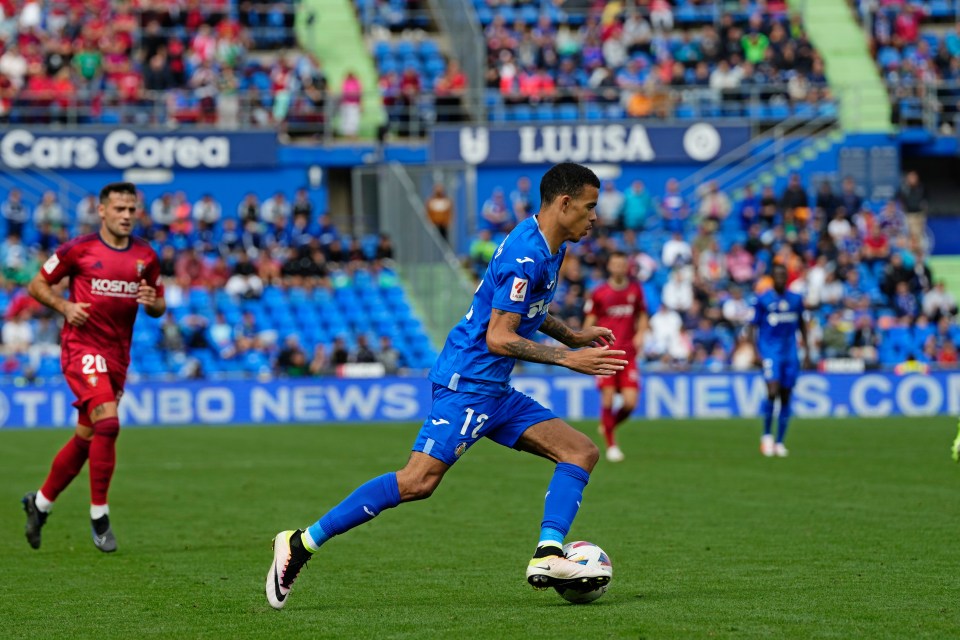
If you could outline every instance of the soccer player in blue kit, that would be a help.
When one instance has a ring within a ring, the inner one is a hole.
[[[506,238],[492,258],[467,313],[451,331],[429,377],[433,384],[432,406],[403,469],[369,480],[305,530],[283,531],[274,537],[274,557],[266,578],[266,597],[273,608],[281,609],[301,568],[325,542],[404,502],[429,498],[447,471],[481,436],[502,445],[535,454],[556,463],[547,492],[538,546],[526,570],[527,581],[537,589],[575,582],[587,590],[604,585],[608,577],[563,557],[562,544],[578,510],[590,474],[600,455],[596,444],[528,396],[510,387],[510,374],[517,359],[558,365],[589,375],[611,375],[625,368],[624,351],[610,349],[615,337],[609,329],[595,326],[577,332],[547,313],[555,292],[566,241],[578,242],[590,232],[597,218],[595,211],[600,183],[596,175],[586,167],[566,162],[553,167],[543,176],[540,187],[541,207],[538,214],[520,223]],[[569,348],[546,346],[529,339],[539,330]]]
[[[804,368],[810,368],[806,320],[803,316],[804,308],[802,296],[787,290],[787,268],[778,262],[770,269],[774,287],[759,296],[754,306],[753,326],[756,330],[756,349],[760,360],[768,394],[761,407],[763,415],[763,434],[761,440],[761,452],[766,457],[786,457],[789,453],[783,442],[786,434],[791,413],[791,395],[801,369],[795,332],[800,331],[805,357]],[[780,403],[776,440],[771,433],[775,401],[779,397]]]

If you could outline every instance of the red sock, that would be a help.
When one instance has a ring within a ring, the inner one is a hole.
[[[44,497],[53,502],[60,494],[80,472],[89,455],[91,442],[74,435],[55,456],[49,473],[41,489]]]
[[[603,429],[603,433],[607,447],[613,446],[615,442],[613,434],[616,423],[614,414],[611,408],[602,408],[601,415],[601,424]]]
[[[116,456],[115,447],[120,425],[117,417],[100,419],[93,424],[94,434],[90,449],[90,466],[91,505],[107,505],[107,494],[115,466]]]

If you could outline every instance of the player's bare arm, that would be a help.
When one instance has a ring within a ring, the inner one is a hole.
[[[643,353],[645,335],[649,327],[649,316],[647,312],[641,312],[637,319],[636,329],[633,342],[635,348],[638,353]]]
[[[539,330],[543,333],[571,348],[578,348],[588,346],[602,346],[613,343],[615,339],[612,331],[606,328],[589,326],[580,331],[575,331],[563,322],[555,317],[548,314]]]
[[[487,347],[493,353],[526,361],[559,365],[581,373],[592,375],[612,375],[627,365],[627,360],[620,359],[626,352],[611,349],[607,346],[581,349],[575,351],[543,345],[522,337],[516,333],[522,319],[519,314],[494,308],[487,331]]]
[[[164,297],[158,297],[156,288],[147,284],[146,280],[141,280],[140,286],[138,292],[137,303],[144,305],[148,315],[155,318],[163,316],[166,311],[166,305]]]
[[[76,303],[68,301],[47,282],[41,274],[37,273],[28,285],[28,293],[40,303],[63,315],[69,324],[75,326],[82,326],[90,316],[86,310],[91,305],[87,303]]]

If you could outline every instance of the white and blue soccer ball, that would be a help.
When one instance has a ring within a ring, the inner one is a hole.
[[[599,546],[587,541],[574,541],[563,545],[563,553],[567,559],[600,571],[610,577],[611,581],[613,576],[612,564],[608,556]],[[608,590],[610,582],[595,589],[587,591],[578,590],[570,586],[555,587],[556,591],[565,599],[571,603],[580,604],[592,602],[598,599]]]

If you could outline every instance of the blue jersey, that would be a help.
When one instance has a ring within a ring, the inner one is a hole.
[[[799,360],[796,333],[802,320],[803,302],[801,295],[787,291],[781,296],[774,289],[770,289],[759,297],[755,303],[753,324],[758,327],[757,347],[763,359],[782,359]]]
[[[449,389],[491,395],[501,395],[509,390],[510,375],[515,363],[514,358],[493,354],[487,349],[486,336],[492,310],[497,309],[519,314],[522,318],[516,333],[525,338],[532,338],[544,321],[556,291],[558,272],[565,253],[565,244],[552,256],[546,240],[540,230],[535,216],[520,223],[501,244],[490,262],[482,280],[476,291],[469,311],[451,331],[440,354],[429,375],[431,381]]]

